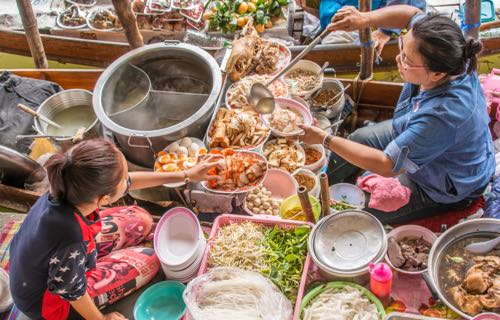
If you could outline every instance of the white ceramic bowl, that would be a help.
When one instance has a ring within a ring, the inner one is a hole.
[[[361,209],[365,207],[365,202],[366,200],[364,192],[358,187],[355,185],[347,183],[339,183],[333,185],[329,187],[330,198],[336,201],[341,201],[345,200],[349,204],[357,208],[357,209]]]
[[[437,239],[436,234],[430,230],[424,227],[416,225],[404,225],[394,229],[388,233],[387,237],[388,239],[392,237],[398,242],[404,238],[408,238],[412,239],[421,237],[432,245]],[[400,268],[396,268],[389,259],[388,254],[386,254],[385,257],[386,262],[390,265],[390,267],[404,274],[413,275],[419,275],[427,271],[427,268],[419,271],[408,271]]]
[[[297,69],[301,69],[313,72],[317,74],[321,71],[321,67],[316,63],[312,61],[308,60],[300,60],[297,64],[292,67],[284,76],[285,82],[287,82],[287,75],[293,71]],[[289,94],[295,96],[301,97],[305,99],[309,99],[313,93],[322,87],[324,76],[323,72],[319,76],[319,81],[317,85],[313,89],[306,91],[301,91],[301,92],[289,87]]]
[[[161,263],[171,269],[180,269],[191,264],[195,259],[199,249],[200,236],[201,228],[196,217],[191,211],[186,208],[180,207],[176,207],[164,214],[157,225],[154,236],[154,243],[155,251]]]
[[[177,280],[183,282],[196,275],[198,271],[201,264],[206,246],[206,241],[204,238],[203,241],[200,241],[201,245],[195,256],[195,260],[188,266],[181,270],[173,270],[162,264],[162,268],[165,274],[168,279]]]
[[[298,174],[301,173],[309,176],[314,179],[315,183],[313,189],[308,193],[315,197],[318,198],[319,198],[320,190],[320,183],[319,178],[315,173],[308,169],[302,168],[297,170],[292,174],[294,177]]]
[[[304,169],[308,169],[316,174],[321,170],[326,163],[325,150],[323,146],[319,144],[315,144],[317,145],[303,145],[304,150],[307,154],[307,149],[313,149],[321,153],[321,158],[315,162],[308,165],[304,163]]]
[[[283,109],[287,109],[295,112],[299,114],[303,119],[303,124],[308,126],[312,125],[313,118],[308,108],[307,107],[292,99],[284,98],[275,98],[276,107]],[[298,130],[291,132],[285,132],[279,131],[272,126],[270,122],[271,114],[262,114],[261,116],[263,121],[265,125],[271,129],[271,133],[277,137],[286,137],[295,136],[303,132],[303,130],[299,128]]]

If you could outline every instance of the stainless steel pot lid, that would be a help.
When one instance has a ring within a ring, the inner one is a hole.
[[[32,173],[37,171],[42,168],[38,163],[26,156],[10,148],[0,145],[0,182],[15,187],[24,188],[24,183]]]
[[[324,218],[313,234],[313,250],[316,256],[326,267],[340,271],[351,272],[366,268],[370,262],[374,261],[385,251],[386,245],[386,236],[382,224],[372,215],[363,211],[349,210],[330,215]]]

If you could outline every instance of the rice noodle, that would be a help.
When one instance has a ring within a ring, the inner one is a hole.
[[[289,320],[292,316],[292,305],[273,283],[268,279],[256,272],[245,271],[238,268],[212,268],[207,274],[197,277],[188,284],[183,296],[191,319],[196,320],[256,320],[260,319],[273,320]]]
[[[346,286],[342,288],[332,288],[325,291],[316,297],[313,301],[305,310],[303,320],[378,320],[379,318],[378,312],[376,306],[356,288],[350,286]]]
[[[249,104],[247,97],[253,84],[258,83],[265,83],[270,78],[266,76],[255,75],[244,78],[237,82],[232,84],[229,88],[227,92],[227,99],[226,103],[232,108],[240,108],[244,110],[252,110]],[[286,85],[281,80],[277,80],[271,84],[270,89],[275,97],[285,97],[287,94],[287,89]]]

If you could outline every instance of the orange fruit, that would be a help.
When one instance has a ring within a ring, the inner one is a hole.
[[[255,5],[257,4],[258,0],[251,0],[251,3]]]
[[[246,20],[244,16],[239,16],[241,17],[238,17],[237,21],[237,25],[240,27],[244,27],[246,23]]]
[[[252,13],[256,11],[256,4],[252,2],[251,2],[247,4],[248,8],[248,12]]]
[[[241,14],[241,15],[246,13],[249,9],[249,4],[245,2],[244,2],[240,3],[240,4],[238,8],[238,13]]]
[[[203,15],[203,20],[208,21],[206,20],[210,20],[214,14],[214,11],[206,11]]]
[[[273,25],[271,20],[270,20],[265,24],[265,28],[272,28]]]
[[[257,24],[255,28],[256,28],[257,32],[261,33],[265,31],[265,26],[261,24]]]

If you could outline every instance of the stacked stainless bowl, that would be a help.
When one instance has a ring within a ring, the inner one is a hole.
[[[369,280],[368,268],[370,263],[376,263],[384,259],[387,249],[387,239],[385,231],[381,223],[372,215],[364,211],[352,210],[348,210],[326,216],[316,224],[308,241],[309,251],[314,262],[318,267],[323,275],[331,280],[340,280],[363,284]]]

